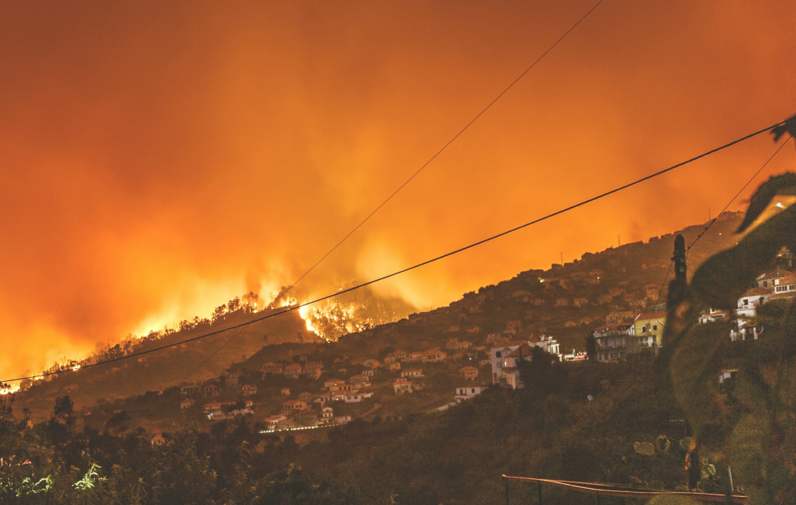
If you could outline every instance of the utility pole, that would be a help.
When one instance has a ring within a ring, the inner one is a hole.
[[[674,245],[674,249],[672,258],[674,269],[675,278],[669,283],[667,297],[667,318],[672,317],[676,308],[685,298],[687,290],[687,269],[685,240],[682,234],[678,234],[675,238]],[[667,322],[665,334],[669,333],[669,322]],[[664,347],[667,343],[663,342]]]

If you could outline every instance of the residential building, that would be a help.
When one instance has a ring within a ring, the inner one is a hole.
[[[181,400],[180,405],[180,409],[182,410],[186,410],[191,408],[194,404],[194,400],[187,398],[185,398]]]
[[[663,334],[666,320],[666,311],[645,311],[638,314],[635,318],[633,324],[633,334],[640,338],[639,346],[643,347],[649,347],[655,349],[662,347]]]
[[[621,361],[626,358],[628,343],[633,326],[621,324],[622,325],[611,325],[596,329],[593,334],[595,340],[596,354],[596,361],[606,363],[613,363]]]
[[[180,387],[180,393],[184,396],[196,396],[200,389],[199,385],[195,384],[188,384]]]
[[[406,369],[401,372],[401,377],[406,378],[420,378],[424,377],[424,373],[422,369]]]
[[[371,358],[366,360],[362,363],[364,367],[371,369],[376,369],[381,367],[382,366],[379,360]]]
[[[283,408],[288,411],[302,412],[308,410],[309,406],[306,401],[300,400],[288,400],[283,403]]]
[[[282,388],[281,387],[280,394],[283,397],[289,397],[291,394],[291,389],[286,387]]]
[[[756,317],[756,311],[759,306],[766,302],[772,293],[770,288],[753,288],[748,290],[738,299],[736,311],[736,315],[740,318],[752,318]]]
[[[220,393],[220,388],[217,383],[211,382],[213,383],[208,383],[203,386],[203,394],[207,397],[217,397]]]
[[[460,374],[462,375],[465,380],[473,381],[477,379],[479,374],[478,368],[471,366],[466,366],[459,369]]]
[[[260,369],[264,375],[281,375],[283,372],[283,366],[281,363],[271,362],[265,362]]]
[[[447,353],[439,349],[435,348],[427,351],[423,354],[422,361],[429,363],[441,362],[445,361],[447,357]]]
[[[461,402],[475,397],[481,394],[481,393],[488,388],[485,386],[474,386],[462,386],[456,388],[454,397],[457,402]]]
[[[361,393],[346,394],[343,400],[346,403],[359,403],[363,401],[372,397],[373,396],[373,392],[359,392]]]
[[[548,353],[559,357],[559,360],[561,355],[559,342],[553,337],[548,335],[542,335],[537,338],[533,337],[529,339],[529,343],[531,346],[538,347],[544,351]]]
[[[464,351],[470,348],[472,343],[467,341],[454,338],[446,340],[445,349],[452,351]]]
[[[397,362],[393,362],[388,365],[388,369],[391,371],[400,371],[401,369],[401,363],[396,361]]]
[[[253,396],[257,394],[257,386],[253,384],[243,384],[241,387],[241,392],[243,396]]]
[[[523,387],[519,375],[518,364],[519,360],[530,359],[530,346],[526,343],[517,345],[500,347],[490,349],[490,361],[492,373],[492,383],[502,385],[513,389],[517,389]]]
[[[302,365],[298,363],[290,363],[284,367],[283,372],[285,376],[292,378],[298,378],[302,375],[303,369]]]
[[[288,417],[283,414],[277,414],[266,417],[264,421],[267,430],[274,430],[282,428],[286,425],[288,421]]]
[[[412,382],[405,378],[401,377],[394,380],[393,385],[394,392],[396,395],[411,394],[413,391],[413,386]]]

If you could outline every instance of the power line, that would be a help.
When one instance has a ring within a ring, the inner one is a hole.
[[[461,136],[535,67],[557,47],[560,43],[595,11],[603,0],[598,0],[591,8],[576,21],[517,76],[483,107],[440,148],[360,221],[321,256],[291,284],[279,294],[285,295],[308,276],[395,197],[399,193],[407,186],[426,168],[430,165],[451,145]],[[220,344],[216,352],[223,350],[229,343],[231,337]],[[204,366],[205,362],[200,365]]]
[[[733,203],[760,174],[780,152],[788,142],[788,141],[778,145],[772,153],[764,162],[744,183],[741,187],[729,200],[717,215],[706,224],[697,236],[685,249],[687,254],[694,246],[709,230],[718,220],[721,215],[728,210]],[[659,285],[658,292],[662,292],[665,285],[668,280],[672,265],[669,263],[660,286]]]
[[[393,272],[305,302],[276,310],[255,318],[189,338],[102,361],[82,365],[81,369],[93,368],[133,358],[201,340],[218,334],[237,329],[310,306],[389,279],[442,260],[514,233],[523,229],[571,211],[675,170],[773,129],[784,124],[784,121],[778,121],[772,125],[759,129],[682,161],[606,191],[529,221],[404,268]],[[29,376],[6,379],[0,379],[0,383],[14,382],[24,380],[41,378],[67,372],[46,372]]]
[[[286,289],[290,290],[298,284],[312,272],[386,205],[401,191],[408,185],[425,169],[430,165],[450,146],[455,142],[475,123],[547,56],[572,32],[590,16],[599,6],[603,0],[598,0],[591,8],[576,21],[557,39],[546,49],[492,99],[482,108],[440,148],[383,200],[355,226],[322,255]]]
[[[727,210],[733,203],[759,175],[779,153],[788,142],[788,140],[778,145],[774,151],[756,171],[745,182],[737,192],[732,197],[723,208],[703,229],[688,246],[686,250],[686,253],[704,236],[718,219],[721,214],[727,211]]]

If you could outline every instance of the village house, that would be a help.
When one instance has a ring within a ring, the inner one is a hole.
[[[462,375],[465,380],[473,381],[477,379],[479,374],[478,368],[471,366],[466,366],[459,369],[460,374]]]
[[[220,393],[220,389],[217,383],[212,382],[204,385],[203,388],[203,394],[207,397],[217,397]]]
[[[409,354],[404,360],[404,361],[411,362],[418,362],[422,361],[425,355],[425,353],[421,351],[416,351],[409,353]]]
[[[481,394],[481,393],[488,388],[485,386],[464,386],[456,388],[454,398],[456,402],[461,402],[475,397]]]
[[[371,358],[366,360],[362,363],[363,366],[370,369],[376,369],[381,367],[381,363],[376,359]]]
[[[406,378],[422,378],[424,377],[424,373],[422,369],[406,369],[401,372],[401,377]]]
[[[728,312],[720,309],[710,308],[700,313],[698,321],[701,324],[706,324],[716,322],[720,322],[729,320],[729,316]]]
[[[574,297],[572,301],[573,306],[578,308],[586,306],[589,302],[588,298],[582,297]]]
[[[643,347],[649,347],[655,349],[662,347],[663,334],[666,320],[666,311],[645,311],[637,315],[633,323],[633,334],[641,339],[639,345]]]
[[[189,409],[193,406],[195,402],[191,399],[189,398],[185,398],[180,401],[180,408],[181,410],[185,410]]]
[[[660,296],[659,290],[660,286],[656,284],[648,284],[644,286],[645,298],[649,301],[653,302],[657,302]]]
[[[348,383],[355,386],[362,387],[370,385],[370,377],[362,374],[358,374],[353,376],[348,379]]]
[[[330,424],[334,422],[334,411],[332,407],[323,407],[321,411],[321,419],[323,424]]]
[[[508,346],[494,348],[490,350],[490,361],[492,372],[492,383],[501,385],[513,389],[517,389],[523,386],[521,382],[517,365],[519,360],[525,360],[530,358],[530,348],[527,343],[518,345]]]
[[[346,394],[343,400],[346,403],[359,403],[366,399],[372,398],[373,394],[372,392],[359,392],[361,393]]]
[[[283,372],[283,366],[281,363],[271,362],[265,362],[260,369],[264,375],[281,375]]]
[[[366,369],[362,371],[361,375],[369,378],[373,378],[375,375],[375,369]]]
[[[396,361],[396,362],[391,363],[388,365],[388,369],[391,371],[400,371],[402,366],[401,367],[401,363]]]
[[[788,272],[773,280],[774,290],[773,288],[774,293],[770,298],[771,300],[778,299],[788,299],[796,297],[796,273]]]
[[[286,387],[282,387],[280,391],[280,395],[283,397],[289,397],[291,394],[291,389]]]
[[[337,425],[344,425],[349,423],[352,421],[352,417],[348,415],[344,415],[346,416],[339,416],[335,417],[334,424]]]
[[[257,394],[257,386],[252,384],[243,384],[241,387],[241,392],[243,396],[253,396]]]
[[[336,392],[341,386],[345,384],[345,381],[341,379],[329,379],[324,382],[324,388],[331,392]]]
[[[295,399],[293,400],[288,400],[283,403],[283,408],[288,411],[301,412],[308,410],[309,406],[306,401]]]
[[[290,363],[284,367],[283,372],[285,376],[296,379],[302,375],[303,369],[302,365],[298,363]]]
[[[320,378],[323,372],[323,363],[319,362],[308,362],[303,365],[302,371],[302,375],[311,379],[316,380]]]
[[[198,394],[200,387],[196,384],[187,384],[189,385],[184,385],[180,387],[180,393],[184,396],[195,396]]]
[[[288,421],[288,417],[283,414],[270,415],[263,420],[267,430],[276,430],[282,428],[286,425]]]
[[[595,341],[596,353],[595,359],[599,362],[604,363],[615,363],[624,360],[627,354],[628,342],[630,336],[632,325],[611,325],[599,328],[592,333]]]
[[[435,348],[429,350],[424,353],[422,361],[428,363],[434,363],[441,362],[445,361],[447,357],[447,353],[439,349]]]
[[[401,377],[394,380],[393,385],[394,392],[396,395],[411,394],[413,391],[413,386],[412,382],[405,378]]]
[[[161,446],[165,444],[166,443],[166,439],[165,438],[161,432],[155,432],[152,436],[150,440],[151,445],[154,446]]]
[[[547,335],[540,335],[542,336],[529,338],[529,345],[539,348],[545,352],[556,356],[561,360],[560,346],[558,341],[554,337]]]
[[[300,400],[304,401],[308,403],[311,402],[312,399],[314,395],[311,393],[306,391],[301,393],[296,397]]]
[[[472,345],[470,342],[454,338],[446,340],[445,349],[452,351],[465,351],[469,349]]]

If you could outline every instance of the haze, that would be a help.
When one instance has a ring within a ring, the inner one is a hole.
[[[291,282],[436,150],[591,5],[591,1],[539,2],[229,2],[9,2],[0,16],[0,234],[0,328],[3,344],[0,367],[3,377],[37,371],[59,358],[83,356],[98,345],[208,311],[249,289],[268,291]],[[795,111],[786,93],[796,88],[796,13],[788,2],[634,2],[609,0],[426,171],[304,282],[299,294],[304,297],[387,272],[547,212],[782,119]],[[770,138],[761,137],[680,172],[440,264],[381,285],[382,293],[401,296],[419,309],[447,303],[466,291],[513,275],[519,271],[579,257],[583,253],[704,221],[717,211],[774,149]],[[791,149],[770,166],[767,174],[795,168]]]

